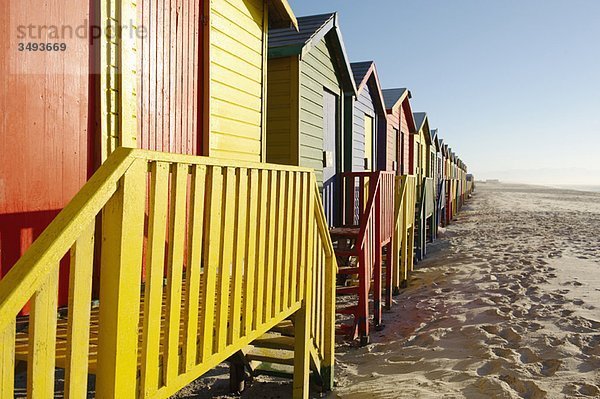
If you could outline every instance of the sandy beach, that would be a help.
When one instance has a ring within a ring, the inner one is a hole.
[[[537,398],[600,397],[600,207],[600,193],[582,192],[521,185],[479,184],[476,192],[452,225],[440,232],[440,239],[429,247],[428,258],[418,264],[407,289],[394,298],[395,306],[384,315],[385,329],[374,334],[370,345],[360,348],[346,344],[340,338],[336,356],[336,390],[328,396],[338,398]],[[227,367],[221,367],[180,393],[179,398],[227,397]],[[241,396],[249,398],[285,398],[291,394],[291,383],[260,378]]]

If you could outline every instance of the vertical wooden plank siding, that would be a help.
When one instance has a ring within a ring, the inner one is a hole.
[[[71,268],[70,275],[66,357],[65,382],[64,391],[67,398],[83,397],[87,395],[89,337],[92,290],[92,285],[95,223],[92,223],[84,232],[71,250]]]
[[[323,184],[323,97],[323,87],[335,94],[341,95],[340,83],[332,60],[332,56],[324,40],[322,40],[303,58],[300,67],[300,107],[299,166],[310,168],[314,169],[319,187]]]
[[[298,135],[299,131],[299,74],[299,59],[296,55],[291,57],[268,59],[267,99],[267,111],[266,160],[270,163],[293,165],[298,165],[299,145]]]
[[[262,159],[263,99],[264,62],[266,55],[264,49],[264,35],[267,27],[264,22],[265,14],[262,0],[211,1],[210,28],[210,134],[208,155],[221,158],[255,161],[259,163]]]
[[[0,224],[0,278],[5,275],[58,213],[73,197],[83,185],[92,171],[95,146],[95,115],[89,111],[96,109],[95,98],[89,94],[94,88],[94,80],[98,77],[89,73],[91,53],[96,50],[87,41],[76,37],[65,41],[69,49],[59,55],[52,52],[16,52],[14,38],[0,43],[0,107],[2,114],[0,121]],[[61,25],[75,27],[90,19],[90,2],[73,3],[54,0],[41,2],[27,0],[17,2],[3,1],[0,5],[0,23],[6,32],[19,25],[45,26],[56,25],[59,20]],[[64,264],[60,276],[59,305],[66,306],[68,298],[68,265]]]
[[[387,150],[388,154],[393,153],[391,161],[397,161],[396,175],[402,175],[403,171],[401,153],[402,141],[400,118],[399,108],[395,107],[387,110],[387,133],[388,137],[394,137],[393,143],[387,143],[392,145],[388,151]]]
[[[142,392],[146,397],[155,393],[158,388],[159,380],[159,353],[161,341],[161,324],[164,263],[166,234],[167,228],[166,223],[168,212],[168,195],[169,165],[162,162],[153,162],[151,166],[151,176],[149,198],[147,255],[146,266],[146,279],[144,297],[144,313],[141,354],[141,377],[140,384]]]
[[[146,34],[140,41],[138,54],[139,94],[137,99],[138,133],[138,148],[175,153],[199,155],[202,141],[202,126],[196,122],[202,117],[203,55],[203,31],[199,15],[203,10],[204,0],[138,0],[142,21]]]
[[[27,368],[27,397],[32,398],[53,397],[54,391],[55,355],[57,312],[58,268],[47,276],[45,282],[32,298],[32,304],[29,328],[29,342]]]

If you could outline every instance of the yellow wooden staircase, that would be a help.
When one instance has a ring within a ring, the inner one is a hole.
[[[87,397],[88,373],[96,374],[94,390],[97,398],[166,398],[238,352],[244,353],[250,362],[270,360],[253,351],[270,340],[276,351],[284,347],[286,354],[274,359],[289,366],[293,377],[293,397],[308,398],[309,375],[316,375],[326,390],[331,388],[333,380],[335,276],[337,267],[314,176],[310,169],[238,162],[121,148],[117,149],[0,282],[0,398],[14,396],[15,366],[26,363],[27,397],[46,398],[61,394],[68,398]],[[65,255],[70,258],[69,306],[57,313],[58,268]],[[25,319],[17,315],[27,302],[31,303],[31,315]],[[55,384],[55,368],[64,369],[64,384]],[[94,294],[94,268],[101,274],[98,294]]]

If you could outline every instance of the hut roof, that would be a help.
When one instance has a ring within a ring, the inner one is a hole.
[[[357,85],[357,94],[359,95],[365,86],[369,85],[371,90],[371,95],[376,105],[385,116],[386,108],[376,67],[374,61],[365,61],[363,62],[356,62],[351,64],[354,80]]]
[[[410,93],[408,89],[404,88],[397,88],[393,89],[387,89],[383,90],[383,94],[386,106],[387,109],[391,109],[408,96],[410,99]]]
[[[403,88],[395,88],[391,89],[386,89],[382,90],[382,92],[388,113],[392,112],[395,107],[402,106],[404,110],[408,115],[408,119],[407,122],[409,126],[410,133],[416,133],[417,129],[416,129],[414,117],[408,100],[412,97],[410,90]]]
[[[346,92],[350,91],[356,95],[356,86],[339,26],[337,13],[330,13],[317,15],[301,17],[297,18],[298,30],[289,27],[285,28],[270,29],[269,34],[269,58],[278,58],[299,55],[301,59],[306,54],[324,38],[329,48],[334,51],[333,58],[335,64],[341,76],[343,86]]]
[[[287,0],[271,0],[267,3],[269,4],[269,18],[272,28],[290,27],[291,26],[297,30],[298,28],[298,23],[296,18]]]
[[[424,132],[424,136],[428,144],[431,145],[432,142],[429,129],[429,126],[427,113],[423,112],[417,112],[412,114],[415,121],[415,122],[416,131],[419,132],[422,128]]]

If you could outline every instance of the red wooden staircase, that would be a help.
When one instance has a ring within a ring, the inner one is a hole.
[[[353,315],[352,325],[342,325],[341,330],[349,333],[352,339],[359,338],[362,345],[369,342],[370,319],[373,314],[373,323],[376,329],[382,327],[381,310],[382,293],[385,287],[386,302],[391,302],[391,271],[384,269],[383,252],[391,254],[394,214],[394,191],[395,177],[392,172],[349,172],[341,174],[341,186],[343,210],[341,226],[332,228],[330,232],[339,266],[336,292],[338,296],[353,296],[346,304],[337,308],[337,313]],[[353,300],[354,304],[348,305]]]

